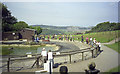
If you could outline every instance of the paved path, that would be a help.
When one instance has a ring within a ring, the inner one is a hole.
[[[105,44],[112,44],[116,42],[120,41],[120,37],[118,38],[117,38],[107,43],[102,43]]]
[[[63,64],[68,67],[70,73],[71,72],[84,72],[84,69],[89,69],[87,68],[89,63],[91,62],[95,62],[97,66],[96,67],[98,70],[99,68],[101,72],[105,72],[110,69],[118,66],[118,53],[115,51],[107,47],[102,44],[102,48],[103,52],[101,52],[101,54],[97,57],[96,58],[87,60],[80,62],[69,64]],[[59,70],[60,66],[62,66],[61,64],[59,67],[54,69],[54,72],[59,72]]]

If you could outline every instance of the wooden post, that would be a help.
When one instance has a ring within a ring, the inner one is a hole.
[[[69,54],[69,55],[70,60],[69,58],[70,62],[71,64],[71,54]]]
[[[39,67],[39,57],[37,57],[37,62],[36,65],[38,69]]]
[[[84,59],[84,52],[82,52],[82,62]]]
[[[10,66],[9,68],[10,64],[10,58],[9,56],[7,63],[7,68],[8,72],[10,72],[10,68],[9,70]]]
[[[97,58],[98,50],[98,46],[96,49],[96,56]]]
[[[94,54],[93,51],[95,50],[91,50],[92,52],[92,58],[94,58]]]

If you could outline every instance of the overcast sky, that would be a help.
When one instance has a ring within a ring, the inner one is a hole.
[[[4,3],[12,13],[18,20],[19,21],[24,21],[30,25],[34,25],[39,24],[39,25],[43,24],[59,26],[79,26],[83,27],[94,26],[99,23],[108,21],[113,22],[118,22],[118,3],[116,2],[4,2]]]

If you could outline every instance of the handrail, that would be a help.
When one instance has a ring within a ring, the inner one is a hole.
[[[71,55],[75,54],[80,53],[91,51],[95,49],[94,47],[94,49],[88,48],[86,49],[81,50],[77,51],[74,51],[70,53],[71,52],[66,52],[65,54],[65,51],[63,55],[63,53],[59,55],[54,55],[56,56],[60,56]]]
[[[87,52],[92,51],[91,54],[92,52],[92,57],[93,59],[95,55],[94,55],[93,51],[96,50],[96,55],[97,53],[97,49],[95,48],[86,48],[86,49],[74,51],[72,52],[73,51],[67,52],[61,52],[61,54],[57,55],[53,52],[54,53],[54,57],[61,56],[67,56],[68,54],[70,63],[72,62],[72,58],[71,55],[78,54],[78,53],[82,53],[82,62],[84,59],[84,52]],[[36,63],[37,68],[39,68],[39,59],[41,59],[42,55],[37,55],[35,56],[29,57],[15,58],[10,58],[7,60],[7,64],[8,72],[11,71],[9,69],[10,61],[20,60],[31,59],[36,59],[36,60],[32,66],[30,67],[33,68],[33,67]]]

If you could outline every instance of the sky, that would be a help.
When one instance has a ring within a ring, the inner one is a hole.
[[[4,3],[8,8],[11,12],[13,16],[15,16],[18,20],[19,21],[25,21],[27,24],[32,25],[44,25],[61,26],[73,26],[88,27],[98,25],[96,24],[109,21],[112,22],[118,22],[118,2],[4,2]]]

